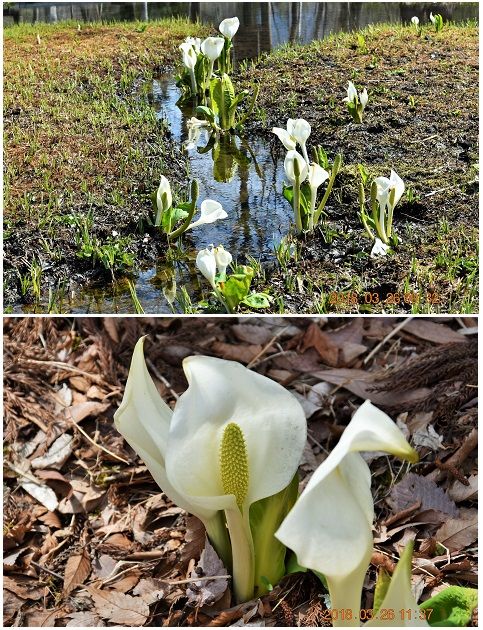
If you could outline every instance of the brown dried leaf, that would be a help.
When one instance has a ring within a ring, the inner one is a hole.
[[[417,501],[421,501],[421,511],[432,510],[436,510],[455,517],[459,515],[458,511],[455,504],[442,489],[438,487],[434,481],[425,477],[412,473],[408,473],[401,481],[392,488],[388,502],[395,511],[400,511],[405,509],[412,505]]]
[[[67,561],[64,574],[64,587],[63,585],[64,594],[67,595],[71,592],[78,586],[83,583],[90,573],[91,571],[91,563],[89,554],[87,550],[83,549],[81,553],[70,556]]]
[[[333,367],[337,367],[339,360],[339,345],[332,339],[330,335],[320,329],[318,325],[314,323],[308,327],[298,348],[299,352],[303,354],[308,349],[313,347],[318,353],[325,364]]]
[[[236,324],[231,326],[231,330],[237,338],[239,340],[243,342],[265,346],[275,336],[267,327],[248,324]]]
[[[258,344],[254,345],[242,345],[240,344],[236,345],[228,344],[223,342],[215,341],[212,345],[212,351],[225,359],[237,361],[246,364],[250,363],[262,350],[262,346]]]
[[[145,579],[141,579],[133,591],[133,595],[142,597],[148,605],[160,600],[163,599],[168,588],[163,581],[152,578],[147,578]]]
[[[26,603],[24,599],[19,597],[14,593],[9,590],[5,590],[3,594],[3,618],[4,626],[11,626],[13,618],[25,603]]]
[[[120,576],[118,581],[109,583],[109,589],[112,589],[118,592],[126,593],[136,586],[139,581],[142,572],[138,569],[134,569],[127,574]]]
[[[415,401],[424,400],[430,395],[431,390],[427,388],[420,388],[407,391],[395,392],[373,391],[374,375],[364,370],[344,368],[313,372],[312,376],[335,385],[341,386],[355,394],[361,398],[370,400],[373,404],[385,406],[393,406]]]
[[[92,401],[86,401],[73,405],[65,410],[68,418],[74,420],[74,422],[78,423],[90,416],[97,416],[103,413],[110,407],[110,403],[103,403]]]
[[[453,484],[448,491],[449,496],[456,502],[464,501],[469,499],[476,498],[478,491],[478,475],[474,474],[467,479],[468,485],[462,484],[459,480],[455,480]]]
[[[403,330],[427,341],[438,344],[444,344],[456,342],[466,342],[466,338],[459,333],[454,331],[446,325],[433,322],[418,317],[412,319],[406,323]]]
[[[474,543],[478,537],[477,516],[477,509],[462,510],[462,518],[448,520],[439,528],[435,535],[436,539],[450,550],[450,552],[457,552]]]
[[[66,627],[105,627],[105,624],[100,618],[94,611],[84,611],[80,612],[72,613],[67,617],[71,619],[66,625]]]
[[[101,617],[113,623],[117,623],[126,626],[141,626],[145,624],[149,614],[149,608],[145,601],[140,597],[136,597],[112,591],[107,591],[95,588],[91,586],[85,586],[92,597],[97,611]]]
[[[189,604],[198,607],[205,605],[212,605],[222,597],[228,586],[228,579],[217,579],[213,580],[196,581],[189,585],[186,591]],[[195,568],[190,577],[227,575],[227,571],[216,552],[207,539],[206,540],[205,547],[196,568]]]

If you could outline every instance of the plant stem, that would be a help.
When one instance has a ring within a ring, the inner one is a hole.
[[[294,174],[295,178],[294,189],[293,188],[294,194],[293,198],[295,219],[296,225],[297,233],[302,233],[303,229],[300,212],[300,175],[295,173]]]
[[[232,564],[232,557],[230,541],[226,526],[223,512],[220,511],[211,519],[204,522],[207,534],[213,546],[229,572],[231,572]]]
[[[247,514],[243,514],[237,507],[225,511],[226,518],[231,542],[233,562],[232,574],[233,576],[233,587],[237,603],[246,602],[253,598],[254,589],[255,562],[253,541],[250,528],[248,516],[248,507],[246,510]]]
[[[224,299],[221,293],[218,288],[214,287],[213,286],[216,295],[219,301],[221,302],[228,314],[232,314],[233,310],[230,308],[228,304]]]
[[[335,179],[340,167],[342,159],[339,153],[334,160],[330,177],[326,191],[322,200],[315,214],[314,219],[314,225],[317,225],[321,214],[326,204],[334,183]]]

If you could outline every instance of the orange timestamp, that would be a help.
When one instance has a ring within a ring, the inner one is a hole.
[[[358,614],[351,609],[332,609],[322,610],[322,616],[324,621],[332,622],[337,621],[349,621],[353,620],[362,621],[376,620],[381,621],[399,621],[404,622],[420,620],[421,621],[429,621],[433,611],[431,608],[423,609],[401,609],[397,610],[388,608],[382,608],[376,611],[372,609],[359,609]]]
[[[435,292],[428,292],[424,295],[418,292],[392,292],[382,293],[375,291],[368,291],[361,293],[354,291],[340,292],[334,291],[329,294],[329,304],[333,306],[354,306],[363,304],[370,305],[384,304],[385,305],[411,305],[425,301],[430,304],[441,304],[440,296]]]

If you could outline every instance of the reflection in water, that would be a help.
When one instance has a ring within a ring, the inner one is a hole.
[[[240,20],[240,28],[236,36],[236,54],[238,59],[254,57],[286,42],[299,42],[306,43],[314,39],[321,39],[334,32],[352,30],[380,22],[401,22],[408,23],[413,15],[417,15],[422,22],[428,21],[430,12],[442,14],[443,18],[458,21],[470,18],[478,19],[478,3],[383,2],[163,2],[47,3],[26,2],[22,3],[10,3],[4,7],[4,25],[21,22],[55,22],[63,20],[73,20],[84,22],[104,20],[141,21],[153,20],[171,16],[182,16],[218,26],[222,19],[236,15]]]

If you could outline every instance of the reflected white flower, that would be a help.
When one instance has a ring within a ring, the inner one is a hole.
[[[188,128],[188,138],[185,142],[183,146],[188,151],[194,149],[197,145],[202,132],[210,127],[209,123],[206,121],[195,118],[197,117],[193,117],[189,119],[187,124]]]

